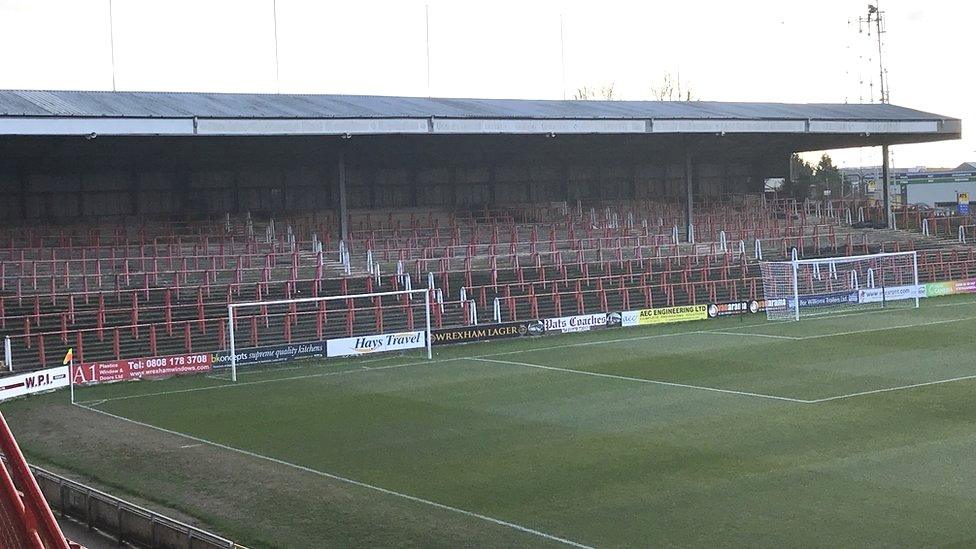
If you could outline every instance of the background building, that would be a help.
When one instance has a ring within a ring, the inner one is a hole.
[[[957,208],[961,193],[964,201],[969,197],[976,198],[976,162],[965,162],[954,168],[931,168],[927,167],[891,168],[891,194],[893,201],[905,204],[919,204],[939,208]],[[855,168],[842,168],[840,172],[844,175],[845,189],[854,196],[882,199],[882,169],[879,165]]]

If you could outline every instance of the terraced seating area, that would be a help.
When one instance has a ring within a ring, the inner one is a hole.
[[[835,256],[918,249],[921,281],[976,278],[976,260],[970,240],[950,238],[953,231],[966,231],[966,220],[934,221],[923,235],[907,210],[895,213],[909,220],[898,230],[854,228],[881,215],[878,208],[855,203],[771,201],[752,196],[696,205],[691,240],[686,233],[682,205],[648,201],[618,201],[589,204],[554,203],[469,211],[413,210],[354,212],[349,218],[349,237],[340,241],[338,221],[332,212],[258,220],[247,215],[213,220],[119,222],[81,226],[39,226],[7,228],[0,231],[0,334],[8,338],[12,368],[20,371],[58,364],[67,347],[74,347],[76,360],[87,362],[227,349],[227,303],[362,293],[431,287],[432,321],[436,327],[762,298],[759,260]],[[237,345],[253,347],[414,328],[423,324],[423,301],[396,296],[239,309],[236,321]]]

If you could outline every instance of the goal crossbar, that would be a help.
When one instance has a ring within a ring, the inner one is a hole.
[[[908,256],[917,257],[917,251],[905,251],[903,252],[885,252],[874,254],[865,254],[853,256],[838,256],[822,258],[812,258],[791,260],[775,261],[767,261],[764,263],[785,264],[790,264],[794,263],[801,264],[828,263],[851,262],[859,260],[899,256]]]
[[[914,299],[915,308],[919,306],[919,286],[917,252],[913,250],[901,252],[886,252],[871,254],[777,261],[765,261],[761,263],[764,299],[777,302],[775,307],[767,307],[767,317],[773,320],[800,319],[802,309],[813,309],[816,315],[843,305],[880,304],[881,308],[887,305],[889,287],[897,300]],[[838,271],[844,271],[840,281],[831,283],[831,279],[838,281]],[[821,266],[828,266],[825,279]],[[844,293],[850,294],[851,298],[845,298]]]
[[[328,296],[233,303],[227,304],[227,320],[229,341],[231,380],[236,383],[238,377],[235,332],[235,309],[247,307],[265,307],[270,306],[332,301],[339,301],[396,296],[409,296],[422,294],[424,298],[424,313],[425,317],[424,328],[426,354],[428,359],[432,359],[431,308],[431,288],[426,288],[418,289]]]

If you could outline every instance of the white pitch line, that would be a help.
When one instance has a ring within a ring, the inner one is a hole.
[[[914,308],[906,309],[902,308],[896,309],[891,309],[881,308],[864,311],[834,314],[828,314],[811,318],[804,318],[806,323],[825,320],[832,320],[847,317],[882,313],[905,312],[915,309]],[[976,300],[961,302],[933,304],[926,304],[922,309],[953,307],[976,305]],[[749,324],[724,328],[725,331],[745,329],[757,326],[762,326],[770,324],[768,322],[764,323]]]
[[[583,549],[593,549],[595,548],[572,540],[544,532],[515,523],[496,518],[385,488],[332,473],[322,471],[301,465],[201,438],[110,413],[105,411],[77,404],[81,408],[126,422],[155,430],[211,446],[309,473],[384,494],[397,497],[443,510],[470,517],[519,531],[566,545]]]
[[[700,331],[699,334],[715,334],[735,336],[748,336],[766,338],[790,340],[802,340],[802,337],[769,334],[748,332],[730,332],[724,331],[711,330],[707,331]]]
[[[695,335],[701,334],[699,331],[689,331],[687,332],[673,332],[661,334],[654,334],[643,336],[638,336],[573,343],[567,343],[542,347],[538,347],[480,355],[476,355],[471,357],[457,357],[457,359],[478,358],[498,356],[540,351],[554,350],[566,348],[628,342],[671,337]],[[752,326],[759,326],[764,324],[756,324]]]
[[[113,397],[80,404],[96,405],[108,402],[174,394],[188,393],[263,384],[368,372],[422,365],[434,364],[459,360],[487,358],[540,351],[647,340],[653,339],[713,333],[721,334],[733,330],[767,325],[769,323],[757,323],[727,328],[721,331],[700,331],[676,332],[572,343],[508,351],[465,357],[455,357],[420,361],[365,369],[363,368],[325,372],[252,381],[242,381],[211,386]],[[744,335],[774,338],[788,338],[799,340],[813,339],[879,331],[969,320],[968,317],[963,319],[944,320],[900,326],[802,337],[794,336],[781,336],[751,332],[733,333],[727,335]],[[975,302],[932,305],[929,307],[944,307],[976,304]],[[776,397],[783,400],[807,403],[812,401],[806,401],[784,397]],[[863,313],[851,313],[847,316],[879,311],[867,311]],[[266,372],[275,372],[270,369]]]
[[[913,384],[886,388],[859,392],[818,399],[810,401],[810,403],[819,403],[876,394],[904,390],[915,388],[949,383],[967,380],[971,380],[976,379],[976,375],[964,376],[934,381]]]
[[[108,398],[97,400],[98,404],[108,402],[174,394],[179,394],[272,383],[369,372],[393,369],[414,366],[435,364],[463,360],[470,358],[501,356],[537,351],[553,350],[571,347],[605,344],[678,336],[696,335],[701,332],[676,332],[670,333],[653,335],[574,343],[494,353],[469,357],[453,357],[412,362],[385,366],[333,371],[252,381],[242,381],[209,386],[139,394]],[[91,405],[93,401],[79,403]],[[274,372],[270,369],[266,372]],[[219,379],[208,376],[211,379]]]
[[[85,402],[79,402],[78,404],[96,405],[110,402],[156,396],[161,396],[213,390],[226,388],[243,387],[278,382],[299,380],[348,374],[363,373],[369,371],[377,371],[419,365],[452,361],[459,359],[451,358],[391,365],[378,367],[333,371],[252,381],[242,381],[210,386],[137,394],[114,397]]]
[[[496,360],[485,358],[469,357],[468,360],[520,366],[604,378],[683,388],[730,394],[806,404],[811,401],[780,396],[702,386],[618,375],[541,365],[523,362]]]
[[[850,335],[883,331],[898,329],[911,328],[959,322],[976,319],[976,317],[965,317],[961,318],[942,320],[902,325],[849,331],[827,334],[823,334],[799,337],[798,340],[808,340]]]
[[[859,330],[852,330],[833,333],[812,335],[808,336],[790,336],[760,333],[754,332],[733,332],[729,331],[738,327],[732,327],[725,330],[705,330],[694,333],[707,334],[744,335],[751,336],[784,339],[799,341],[845,336],[857,334],[918,327],[958,322],[976,319],[976,316],[933,321],[882,327]],[[764,324],[755,324],[744,327],[761,326]]]
[[[280,367],[267,367],[250,370],[238,368],[238,376],[266,374],[272,372],[293,371],[295,370],[308,369],[316,366],[311,366],[307,365]],[[372,363],[391,360],[398,357],[400,355],[392,355],[390,356],[380,357],[369,359],[364,359],[360,360],[355,364],[359,365]],[[221,376],[215,375],[206,375],[207,378],[222,381],[231,381],[228,373]],[[360,366],[364,369],[376,369],[370,367]]]

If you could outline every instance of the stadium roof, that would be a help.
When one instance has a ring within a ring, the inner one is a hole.
[[[591,101],[462,99],[335,95],[74,91],[0,91],[0,135],[225,135],[536,134],[778,134],[892,136],[892,142],[928,141],[960,138],[961,120],[888,104],[815,104],[635,101]]]

